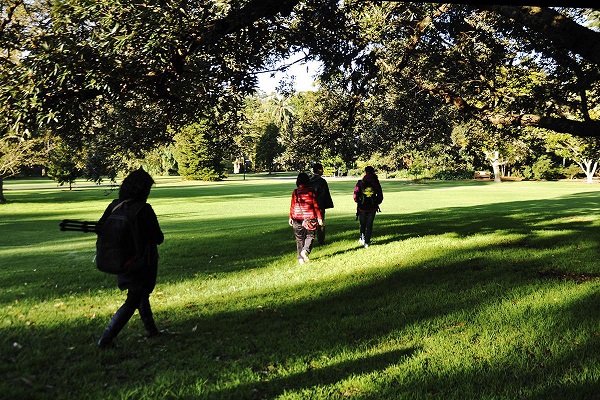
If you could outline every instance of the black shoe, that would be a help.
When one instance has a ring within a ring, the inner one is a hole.
[[[149,332],[148,333],[146,337],[149,339],[152,338],[154,338],[161,335],[163,333],[157,329]]]
[[[102,349],[105,349],[114,347],[114,345],[113,338],[101,337],[98,342],[98,347]]]

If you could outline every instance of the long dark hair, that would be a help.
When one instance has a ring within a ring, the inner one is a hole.
[[[307,173],[302,172],[298,174],[296,181],[296,186],[304,185],[308,185],[310,183],[310,179]]]
[[[145,171],[141,168],[132,172],[123,180],[119,192],[119,198],[121,201],[128,200],[141,201],[145,202],[149,195],[151,188],[154,183],[153,178]]]

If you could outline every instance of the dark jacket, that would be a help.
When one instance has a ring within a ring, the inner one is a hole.
[[[317,197],[317,202],[320,209],[323,210],[334,207],[327,182],[321,175],[316,174],[311,176],[309,186],[315,190]]]
[[[145,203],[137,214],[137,221],[140,238],[140,243],[143,249],[148,245],[148,258],[147,265],[137,271],[118,275],[118,286],[121,290],[125,290],[135,286],[142,287],[150,293],[152,292],[156,284],[158,264],[158,250],[157,246],[164,241],[164,235],[160,228],[157,217],[150,204]],[[99,226],[107,219],[116,205],[120,203],[120,200],[114,199],[107,208],[99,221]]]
[[[316,194],[312,188],[301,184],[298,188],[293,191],[291,199],[290,212],[290,218],[295,220],[314,219],[322,219],[322,215],[317,203]]]
[[[357,211],[368,212],[377,212],[379,208],[379,204],[383,201],[383,194],[382,189],[376,174],[366,174],[362,179],[358,181],[354,189],[354,195],[353,193],[354,200],[357,204]],[[359,194],[362,190],[362,189],[368,185],[373,187],[377,201],[373,206],[368,207],[362,206],[358,204],[359,198]]]

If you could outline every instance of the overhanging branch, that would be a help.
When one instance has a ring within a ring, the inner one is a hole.
[[[517,7],[513,5],[509,6],[499,5],[488,6],[478,5],[477,8],[489,10],[509,18],[513,20],[517,25],[523,25],[528,26],[539,32],[543,33],[545,37],[551,40],[557,46],[567,50],[575,52],[590,62],[600,66],[600,33],[579,24],[571,19],[548,7],[530,6],[521,6]],[[577,4],[572,5],[562,4],[567,7],[577,7]]]
[[[427,90],[432,94],[443,98],[447,104],[451,104],[462,113],[471,117],[497,125],[528,127],[535,127],[542,128],[562,133],[566,133],[580,137],[600,137],[600,120],[593,120],[579,121],[565,118],[545,116],[529,113],[504,113],[494,112],[486,108],[478,108],[471,105],[466,100],[447,88],[440,88],[422,83],[417,81],[421,88]]]

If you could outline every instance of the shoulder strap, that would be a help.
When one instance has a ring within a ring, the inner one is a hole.
[[[125,200],[120,202],[112,209],[111,213],[113,213],[118,209],[125,203],[130,200]]]
[[[132,203],[130,207],[134,210],[133,215],[136,216],[147,203],[143,202],[139,202],[141,203]],[[113,213],[122,206],[122,205],[131,201],[131,199],[127,199],[118,203],[112,210],[111,213]]]

